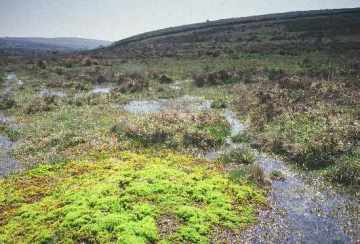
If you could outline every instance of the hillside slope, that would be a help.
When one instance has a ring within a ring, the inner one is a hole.
[[[324,10],[276,14],[239,18],[234,18],[169,28],[137,35],[117,42],[107,48],[97,50],[96,54],[112,55],[126,57],[173,56],[218,56],[222,54],[233,54],[240,51],[268,53],[295,54],[305,51],[313,51],[317,50],[327,52],[360,51],[360,8],[353,9]]]
[[[7,37],[5,38],[0,38],[0,53],[5,54],[15,54],[15,55],[43,53],[55,51],[60,52],[67,52],[83,50],[88,50],[97,48],[101,46],[107,46],[112,43],[108,41],[89,39],[77,38],[48,38],[16,37]]]

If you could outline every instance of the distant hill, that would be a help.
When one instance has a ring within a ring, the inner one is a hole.
[[[16,55],[29,54],[38,54],[50,52],[71,52],[76,51],[89,50],[110,45],[112,43],[108,41],[90,39],[78,38],[47,38],[19,37],[5,37],[0,39],[0,54],[12,54]]]
[[[299,53],[317,51],[332,52],[355,51],[360,52],[360,8],[351,9],[322,10],[295,12],[226,19],[168,28],[141,34],[118,41],[108,47],[93,51],[98,55],[125,57],[135,57],[142,58],[146,57],[173,56],[216,56],[224,54],[235,55],[240,52],[276,53],[281,54],[295,55]]]

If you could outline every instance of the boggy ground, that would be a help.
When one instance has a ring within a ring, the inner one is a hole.
[[[9,176],[1,181],[1,224],[0,240],[4,242],[35,242],[47,241],[60,242],[121,242],[125,243],[166,241],[175,242],[195,242],[224,241],[229,236],[235,243],[241,230],[256,222],[257,211],[265,204],[263,187],[269,183],[261,169],[248,167],[238,172],[227,171],[222,162],[210,162],[196,157],[208,151],[219,149],[230,134],[229,125],[222,115],[222,109],[231,106],[248,126],[248,135],[233,135],[233,141],[249,143],[254,147],[278,154],[289,162],[294,162],[303,173],[341,186],[356,193],[359,186],[359,92],[357,66],[359,61],[345,56],[329,57],[318,54],[299,56],[245,53],[239,57],[233,58],[224,57],[189,59],[172,58],[139,60],[104,59],[96,57],[73,57],[42,60],[7,60],[1,71],[5,74],[14,71],[22,82],[3,82],[2,111],[13,120],[1,122],[1,133],[14,142],[11,157],[22,163],[23,167],[32,170]],[[201,97],[215,101],[205,106],[213,107],[213,111],[172,111],[156,115],[136,116],[127,112],[124,106],[133,100],[156,100],[168,98],[180,98],[186,95]],[[221,158],[233,164],[251,165],[255,159],[249,148]],[[281,179],[281,172],[269,172],[274,179]],[[246,200],[236,201],[243,193]],[[199,195],[193,187],[201,187]]]
[[[231,179],[221,165],[195,157],[196,153],[221,146],[230,132],[229,124],[219,113],[207,111],[211,104],[199,102],[198,106],[191,104],[187,110],[174,112],[168,111],[157,115],[135,116],[126,111],[125,102],[145,91],[123,97],[113,93],[96,93],[66,89],[57,94],[44,94],[30,82],[23,85],[11,84],[14,94],[5,94],[15,101],[5,112],[13,117],[13,121],[2,121],[2,133],[16,144],[11,154],[28,169],[21,173],[14,173],[1,180],[0,207],[1,220],[0,242],[11,243],[75,242],[102,243],[116,242],[123,243],[144,243],[155,242],[162,243],[183,242],[206,243],[216,239],[225,240],[229,234],[235,236],[256,221],[257,209],[266,207],[265,191],[254,182],[246,178],[239,182]]]
[[[359,60],[348,53],[339,54],[335,56],[319,52],[302,54],[297,56],[272,54],[244,53],[236,58],[226,56],[193,58],[131,59],[126,61],[119,59],[109,59],[98,57],[77,56],[36,61],[22,62],[16,60],[7,60],[8,65],[3,68],[3,72],[14,69],[19,70],[18,74],[25,82],[16,92],[13,101],[9,101],[8,97],[2,97],[11,107],[15,101],[17,105],[9,110],[28,123],[38,127],[29,126],[24,134],[30,140],[39,138],[31,134],[42,134],[41,139],[45,140],[45,147],[52,148],[51,142],[75,140],[72,144],[77,144],[82,140],[89,142],[91,137],[109,140],[108,136],[95,136],[96,128],[113,126],[121,113],[116,107],[131,100],[144,98],[151,99],[179,97],[186,95],[200,96],[214,100],[213,107],[221,108],[231,104],[242,118],[249,121],[253,145],[280,155],[309,171],[324,175],[331,181],[357,188],[359,184],[359,99]],[[54,131],[62,133],[49,133],[50,129],[45,126],[55,119],[63,124],[61,130],[53,124]],[[94,117],[103,113],[105,121],[79,119],[84,116]],[[19,146],[30,152],[34,142]],[[57,157],[62,154],[63,149],[51,150]],[[83,132],[77,131],[76,126],[82,127]],[[58,117],[49,119],[45,114]],[[14,135],[13,131],[6,130],[8,134]],[[55,143],[57,148],[62,143]],[[85,124],[77,123],[78,119]]]

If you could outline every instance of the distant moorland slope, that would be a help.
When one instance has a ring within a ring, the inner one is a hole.
[[[107,46],[111,44],[111,42],[107,41],[91,39],[77,38],[49,38],[17,37],[6,37],[4,38],[0,38],[0,54],[13,54],[17,55],[43,53],[56,51],[59,52],[67,52],[83,50],[88,50],[98,48],[102,46]]]
[[[145,33],[121,40],[106,48],[96,50],[97,54],[109,55],[125,57],[174,56],[217,56],[223,54],[232,54],[240,52],[253,52],[264,53],[295,54],[310,51],[340,52],[347,51],[360,51],[360,7],[351,9],[322,10],[286,13],[227,19],[168,28]]]

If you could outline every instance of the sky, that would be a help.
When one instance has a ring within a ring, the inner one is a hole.
[[[360,7],[360,0],[252,0],[248,1],[240,0],[0,0],[0,36],[23,37],[80,37],[116,41],[136,34],[167,27],[233,17],[240,17],[263,14],[303,10],[342,8]]]

